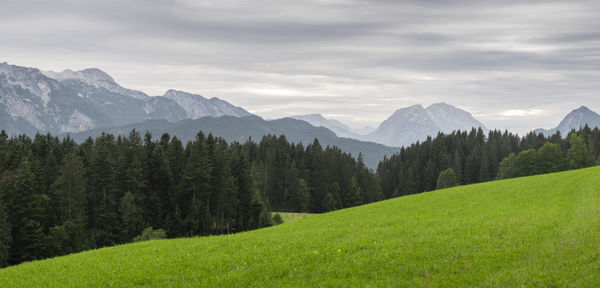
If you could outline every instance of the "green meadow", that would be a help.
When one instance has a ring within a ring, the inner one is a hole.
[[[301,213],[281,212],[273,212],[273,215],[278,214],[280,215],[282,220],[283,220],[283,223],[287,223],[297,221],[316,214],[306,213]]]
[[[425,286],[446,287],[600,287],[600,167],[559,173],[491,182],[424,193],[308,217],[272,227],[234,235],[153,241],[129,244],[19,265],[0,270],[0,286],[5,287],[221,287],[331,287],[421,287]]]

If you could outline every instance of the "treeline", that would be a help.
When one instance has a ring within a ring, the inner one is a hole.
[[[458,131],[448,135],[439,133],[435,138],[430,137],[425,141],[416,143],[385,159],[378,165],[377,174],[380,178],[382,191],[385,198],[418,193],[455,185],[463,185],[488,181],[498,179],[502,179],[588,167],[600,162],[600,132],[598,128],[592,129],[586,126],[577,131],[572,131],[566,139],[558,132],[548,137],[532,132],[521,138],[515,134],[494,130],[485,135],[482,129],[473,129],[469,132]]]
[[[365,165],[360,154],[355,160],[350,154],[342,152],[338,147],[329,147],[323,148],[317,140],[305,147],[301,144],[288,143],[285,136],[265,136],[259,144],[249,142],[245,144],[249,156],[254,168],[254,175],[261,193],[269,204],[273,211],[306,212],[320,213],[376,201],[384,199],[376,175],[369,169]]]
[[[271,210],[303,212],[323,212],[373,201],[380,200],[376,178],[363,164],[336,148],[322,148],[317,140],[305,148],[300,144],[288,143],[285,137],[265,136],[260,143],[226,143],[223,139],[199,133],[195,140],[184,144],[176,138],[165,134],[156,142],[148,132],[143,137],[134,130],[126,137],[105,134],[78,144],[68,137],[61,140],[51,135],[37,135],[32,139],[26,136],[9,138],[3,130],[0,134],[0,266],[60,255],[142,239],[154,229],[171,237],[186,237],[200,235],[233,233],[271,225]]]
[[[600,162],[600,130],[587,127],[572,132],[566,139],[557,133],[549,137],[531,133],[522,138],[508,132],[490,131],[487,135],[480,129],[438,135],[404,148],[398,153],[380,162],[376,175],[365,166],[360,154],[357,159],[335,147],[322,147],[317,140],[307,145],[289,143],[284,136],[264,136],[260,142],[226,143],[223,139],[199,133],[195,139],[185,144],[166,133],[157,141],[148,132],[143,137],[134,130],[126,137],[105,134],[78,144],[68,137],[61,140],[51,135],[22,136],[9,138],[4,131],[0,132],[0,266],[155,237],[181,237],[234,233],[272,225],[271,211],[308,212],[320,213],[399,196],[434,190],[438,188],[587,167]]]
[[[590,130],[585,129],[577,133],[571,133],[566,141],[546,142],[543,146],[538,149],[531,148],[520,152],[518,155],[512,153],[500,163],[497,179],[504,179],[556,172],[572,169],[577,169],[592,166],[600,163],[600,159],[598,155],[599,134],[597,130],[590,132]],[[587,137],[588,141],[583,140]]]

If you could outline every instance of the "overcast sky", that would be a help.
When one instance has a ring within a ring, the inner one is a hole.
[[[122,86],[143,91],[151,95],[160,95],[172,88],[223,99],[265,118],[275,118],[297,114],[320,113],[355,127],[376,126],[397,109],[414,104],[448,103],[469,111],[489,128],[507,129],[521,133],[536,128],[552,128],[571,110],[584,105],[600,113],[600,1],[495,1],[473,0],[401,1],[388,0],[238,1],[223,0],[53,1],[2,0],[0,4],[0,62],[57,71],[97,67],[112,75]]]

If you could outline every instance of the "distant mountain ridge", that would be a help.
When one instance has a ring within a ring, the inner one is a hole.
[[[239,117],[251,115],[248,111],[217,98],[207,99],[201,96],[180,91],[170,90],[163,96],[152,97],[142,92],[125,88],[116,83],[110,75],[96,68],[90,68],[79,71],[66,70],[62,72],[42,71],[38,69],[0,63],[0,128],[12,135],[20,134],[51,133],[78,132],[90,129],[117,126],[140,122],[151,119],[164,119],[171,122],[208,116],[216,117],[230,115]]]
[[[424,140],[429,136],[436,136],[438,132],[450,133],[456,130],[469,130],[480,127],[487,131],[486,127],[468,112],[451,105],[444,103],[436,103],[425,108],[421,105],[414,105],[396,110],[391,116],[381,123],[379,127],[366,134],[360,134],[355,132],[348,126],[336,120],[324,118],[321,114],[314,114],[291,116],[291,118],[305,121],[316,127],[324,127],[332,131],[340,137],[350,138],[365,141],[379,143],[387,146],[396,147],[406,146],[416,142]]]
[[[214,117],[229,116],[243,117],[253,115],[242,108],[233,105],[215,97],[207,99],[200,95],[185,92],[171,89],[166,92],[163,97],[174,101],[182,107],[186,111],[188,119],[195,119],[208,116]]]
[[[310,124],[315,127],[323,127],[328,129],[334,132],[337,136],[341,137],[352,138],[356,138],[359,136],[351,131],[353,130],[348,126],[339,121],[332,119],[328,119],[324,118],[321,114],[308,114],[306,115],[299,115],[288,117],[295,119],[304,121]]]
[[[436,136],[439,132],[450,133],[456,130],[469,130],[480,127],[487,131],[486,127],[472,116],[469,112],[445,103],[436,103],[425,108],[421,105],[416,105],[396,110],[389,118],[382,122],[376,130],[360,138],[363,140],[382,144],[387,146],[396,147],[407,146],[418,141],[423,141],[429,136]]]
[[[564,117],[557,127],[548,130],[544,129],[537,129],[533,132],[543,134],[547,136],[552,135],[559,131],[563,137],[567,136],[570,131],[578,129],[587,125],[591,128],[600,127],[600,114],[597,113],[585,106],[582,106],[572,111]]]
[[[379,162],[386,156],[399,152],[398,148],[388,147],[380,144],[339,137],[332,131],[323,127],[315,127],[304,121],[291,118],[286,118],[267,121],[257,116],[238,117],[232,116],[224,116],[220,117],[204,117],[193,120],[189,119],[171,123],[164,120],[148,120],[143,122],[121,126],[89,130],[70,134],[76,142],[81,142],[90,137],[94,138],[104,132],[116,135],[127,135],[134,129],[142,133],[148,131],[156,138],[167,132],[172,136],[176,136],[185,143],[195,138],[197,133],[201,131],[205,134],[211,133],[216,136],[222,137],[229,142],[237,141],[242,143],[251,138],[255,141],[260,141],[264,135],[284,135],[289,142],[308,144],[313,142],[316,137],[324,148],[328,146],[336,146],[343,151],[351,154],[355,157],[362,153],[366,165],[375,170]]]

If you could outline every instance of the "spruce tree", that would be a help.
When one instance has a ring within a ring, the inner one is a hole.
[[[4,196],[4,185],[0,185],[0,268],[5,266],[8,264],[9,256],[9,250],[12,239],[11,236],[11,226],[9,222],[8,215],[8,209],[6,205],[6,199]],[[0,171],[0,182],[4,184],[7,180],[3,178]]]
[[[12,263],[18,263],[31,260],[42,259],[47,255],[44,228],[46,219],[46,211],[49,200],[48,196],[38,192],[37,182],[31,168],[29,160],[25,158],[15,173],[8,179],[10,183],[6,194],[10,208],[9,215],[12,226],[12,244],[9,251],[10,258]]]
[[[73,153],[69,153],[64,157],[63,164],[59,170],[59,176],[52,185],[53,196],[58,200],[59,206],[59,211],[61,223],[69,221],[83,225],[86,223],[86,182],[83,164],[77,155]]]

